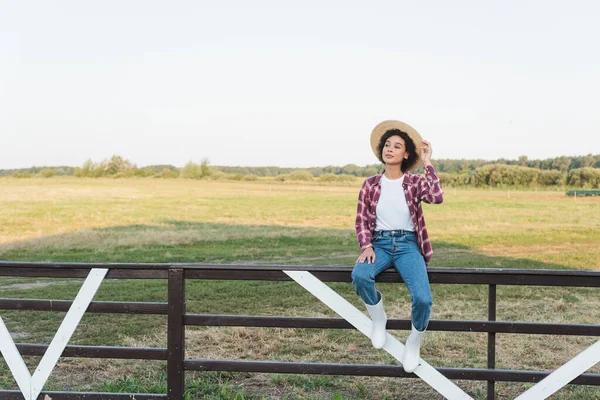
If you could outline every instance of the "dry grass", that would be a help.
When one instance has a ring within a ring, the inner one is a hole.
[[[352,232],[358,183],[347,186],[296,185],[260,182],[229,183],[204,181],[126,179],[122,180],[57,178],[28,180],[0,179],[0,256],[36,254],[49,249],[63,255],[82,248],[101,254],[126,253],[134,249],[145,255],[160,247],[153,261],[168,261],[180,247],[199,247],[192,260],[213,261],[217,256],[200,252],[202,242],[226,251],[237,261],[350,265],[356,257],[355,243],[343,243],[331,251],[313,252],[314,242],[299,243],[302,238],[329,240]],[[521,266],[524,260],[538,267],[600,269],[600,227],[599,198],[572,199],[559,192],[514,191],[449,189],[443,206],[424,206],[430,232],[435,242],[434,265],[453,266],[474,259],[487,263],[483,266]],[[248,328],[187,328],[187,357],[347,363],[396,363],[388,354],[371,350],[369,340],[355,331]],[[597,324],[600,317],[597,289],[498,287],[498,320]],[[551,370],[575,355],[598,338],[498,334],[497,357],[498,367]],[[431,364],[460,367],[485,367],[486,334],[429,332],[423,346],[423,355]],[[162,363],[77,359],[61,361],[52,384],[86,386],[116,377],[153,373],[165,368]],[[381,398],[434,399],[439,397],[417,380],[407,379],[350,377],[332,378],[349,398]],[[486,319],[486,288],[434,285],[433,319]],[[301,396],[315,395],[286,380],[276,383],[270,375],[238,374],[235,381],[279,399],[289,392]],[[263,292],[273,314],[319,316],[331,314],[312,303],[283,304],[277,294]],[[395,319],[410,317],[406,290],[396,285],[382,285],[388,314]],[[127,346],[166,346],[166,325],[141,335],[117,336],[115,342]],[[218,298],[188,292],[191,306],[218,312],[221,305]],[[2,282],[0,291],[40,289],[47,284],[8,279]],[[499,398],[512,398],[528,386],[523,384],[498,384]],[[474,394],[485,391],[484,382],[459,382],[460,386]],[[239,295],[239,312],[265,313]],[[556,398],[577,399],[581,392],[576,388],[563,391]],[[298,239],[274,249],[271,241],[283,237]],[[337,286],[354,305],[359,303],[350,288]],[[229,249],[225,246],[237,241],[247,241],[248,246]],[[238,292],[221,288],[222,296],[237,296]],[[585,392],[586,398],[600,397],[592,390]],[[26,327],[19,326],[14,329],[27,336]],[[407,332],[393,332],[402,341]],[[307,248],[303,254],[296,251],[303,246]],[[599,365],[589,372],[600,373]]]
[[[225,239],[248,237],[243,229],[239,232],[199,229],[194,224],[218,224],[228,226],[266,226],[292,228],[315,228],[352,229],[359,182],[345,186],[296,185],[270,182],[227,182],[171,180],[54,178],[24,180],[0,178],[0,256],[15,250],[109,248],[134,246],[185,245],[219,237]],[[572,199],[557,191],[509,191],[490,190],[448,189],[443,206],[425,206],[430,233],[436,243],[444,243],[437,247],[436,255],[462,259],[472,254],[492,257],[503,256],[584,269],[600,269],[600,256],[596,245],[600,239],[600,215],[597,211],[600,200],[596,198]],[[446,244],[459,247],[448,249]],[[435,256],[434,263],[442,258]]]
[[[333,331],[269,328],[222,327],[207,327],[203,328],[187,328],[186,333],[186,359],[221,359],[314,362],[334,362],[361,364],[399,364],[386,353],[372,350],[368,339],[352,330],[340,334]],[[595,342],[596,338],[582,337],[558,337],[543,335],[498,335],[497,336],[497,368],[515,368],[552,371]],[[486,368],[486,355],[487,335],[482,333],[428,332],[421,353],[431,364],[452,367]],[[369,393],[365,398],[372,399],[381,398],[374,393],[386,394],[389,398],[424,399],[437,399],[442,397],[426,385],[416,380],[399,380],[392,378],[342,377],[343,387],[353,394],[349,397],[358,397],[359,388]],[[278,396],[278,386],[267,374],[237,374],[236,382],[246,387],[261,387],[261,393],[268,394],[274,399],[283,398],[285,394],[293,393],[295,389],[289,388]],[[165,346],[166,338],[162,332],[166,332],[166,327],[159,332],[134,341],[127,341],[127,345],[144,346]],[[521,384],[499,384],[497,393],[499,399],[513,398],[526,388]],[[485,392],[485,386],[482,382],[458,381],[458,385],[472,394]],[[397,339],[405,340],[407,332],[395,332]],[[568,391],[555,398],[571,398]],[[596,367],[588,372],[599,373]]]

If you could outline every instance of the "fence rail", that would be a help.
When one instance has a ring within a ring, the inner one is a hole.
[[[149,399],[183,399],[185,371],[223,371],[403,377],[417,377],[413,374],[406,374],[401,366],[315,363],[185,359],[185,326],[233,326],[328,329],[353,329],[345,319],[278,316],[187,314],[185,308],[185,280],[252,280],[285,281],[292,280],[283,271],[308,271],[324,282],[350,282],[351,268],[326,266],[187,264],[114,264],[82,263],[36,263],[0,261],[0,276],[17,277],[85,278],[92,268],[109,268],[106,279],[168,279],[167,302],[91,302],[86,312],[168,315],[167,348],[146,348],[91,346],[67,346],[61,357],[112,358],[167,361],[168,394],[137,394],[42,392],[41,396],[48,395],[68,399]],[[428,272],[431,284],[488,285],[488,320],[431,320],[427,330],[438,331],[485,332],[488,336],[487,368],[437,368],[440,373],[451,379],[488,381],[488,399],[494,399],[495,381],[525,382],[538,382],[550,374],[543,371],[504,370],[495,368],[496,333],[600,336],[600,325],[540,323],[496,321],[496,290],[498,285],[558,286],[600,288],[600,271],[492,269],[488,268],[429,268]],[[0,310],[68,311],[73,302],[68,300],[0,299]],[[21,355],[43,355],[48,346],[39,344],[16,344]],[[600,386],[600,374],[585,373],[573,380],[571,384]],[[410,320],[390,319],[387,325],[389,330],[410,330]],[[390,270],[379,275],[377,282],[402,282],[396,271]],[[19,391],[0,390],[0,397],[4,399],[23,399]]]

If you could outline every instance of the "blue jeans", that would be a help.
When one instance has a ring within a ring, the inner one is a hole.
[[[352,272],[352,281],[356,292],[367,305],[376,305],[380,300],[375,287],[375,277],[392,265],[400,275],[410,292],[412,304],[411,321],[417,330],[422,331],[426,329],[431,311],[432,298],[425,261],[418,247],[416,235],[414,232],[399,230],[393,231],[375,231],[372,241],[375,254],[375,262],[370,264],[366,262],[356,264]]]

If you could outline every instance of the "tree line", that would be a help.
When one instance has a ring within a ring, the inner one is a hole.
[[[33,167],[24,169],[0,170],[0,176],[12,176],[16,178],[68,176],[97,178],[102,177],[119,178],[123,177],[204,179],[223,180],[243,180],[250,181],[265,178],[280,181],[300,181],[343,182],[352,181],[382,172],[384,167],[380,164],[367,165],[363,167],[352,164],[341,166],[332,166],[305,168],[286,168],[274,166],[256,167],[228,166],[212,166],[206,157],[198,163],[190,161],[181,168],[171,165],[155,165],[138,167],[130,161],[118,155],[114,155],[109,159],[98,162],[88,160],[80,167]],[[549,158],[542,160],[530,160],[524,155],[515,160],[500,159],[492,161],[486,160],[460,160],[444,159],[434,160],[434,164],[443,184],[447,186],[484,186],[499,187],[570,186],[588,188],[600,188],[600,155]]]

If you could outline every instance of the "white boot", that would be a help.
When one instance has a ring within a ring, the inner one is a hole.
[[[411,333],[407,339],[405,347],[404,355],[402,364],[404,369],[407,373],[412,373],[419,366],[420,362],[420,347],[423,336],[425,331],[419,332],[412,324],[412,329]]]
[[[385,344],[387,335],[386,328],[387,318],[383,308],[383,305],[381,293],[377,290],[377,294],[380,298],[379,302],[375,305],[369,305],[365,303],[368,312],[371,317],[372,321],[372,327],[371,336],[372,344],[374,348],[379,349],[383,348]]]

